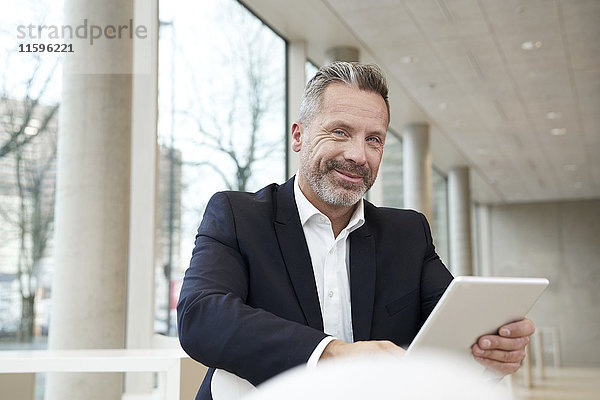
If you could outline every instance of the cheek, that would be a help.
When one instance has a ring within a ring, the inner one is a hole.
[[[382,159],[383,151],[374,149],[369,153],[368,158],[368,164],[374,175],[376,175],[381,163]]]
[[[320,160],[326,160],[338,157],[342,152],[342,145],[332,140],[322,140],[314,144],[313,151],[313,158]]]

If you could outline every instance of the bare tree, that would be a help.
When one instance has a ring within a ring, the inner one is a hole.
[[[236,1],[218,3],[220,14],[207,19],[216,21],[215,40],[203,41],[200,49],[177,47],[191,42],[177,39],[198,36],[198,27],[163,20],[160,25],[162,49],[160,66],[164,77],[170,77],[170,89],[159,91],[160,116],[159,125],[159,138],[163,167],[159,180],[159,203],[158,270],[162,269],[167,284],[172,280],[172,271],[182,272],[182,248],[181,231],[190,232],[196,228],[206,205],[204,196],[213,189],[249,190],[254,183],[256,172],[268,169],[269,159],[281,166],[284,153],[283,123],[279,124],[280,119],[268,116],[275,114],[283,115],[285,75],[281,62],[285,47],[267,27]],[[170,285],[164,296],[166,307],[166,333],[171,334]],[[215,11],[207,6],[207,12]]]
[[[46,254],[53,230],[54,213],[56,141],[56,125],[58,104],[46,105],[41,103],[55,74],[58,62],[49,68],[40,58],[36,58],[32,74],[24,84],[24,98],[15,98],[10,96],[6,86],[6,76],[2,85],[3,92],[0,98],[0,162],[2,166],[3,182],[1,195],[3,200],[0,204],[0,218],[7,241],[3,245],[16,247],[14,262],[21,300],[21,317],[17,334],[20,341],[29,341],[33,336],[35,309],[35,298],[38,291],[40,269],[41,263]]]
[[[18,278],[22,302],[22,311],[18,334],[19,340],[31,340],[33,333],[35,310],[34,308],[41,262],[45,255],[52,234],[54,217],[55,183],[54,177],[56,154],[56,144],[48,132],[43,132],[48,138],[48,147],[45,155],[40,154],[30,159],[24,157],[24,147],[19,148],[16,152],[15,172],[19,194],[19,206],[18,217],[19,239]]]
[[[201,81],[204,76],[196,70],[190,72],[189,78],[194,96],[191,100],[192,105],[184,110],[178,110],[179,115],[192,121],[197,131],[193,144],[221,154],[224,164],[205,159],[198,162],[186,161],[188,165],[204,166],[209,168],[221,178],[228,189],[246,191],[256,164],[268,158],[283,155],[283,139],[273,140],[264,135],[265,126],[265,118],[275,105],[282,100],[281,88],[283,76],[276,71],[279,66],[273,59],[273,49],[276,45],[273,35],[264,35],[268,28],[238,4],[233,4],[223,10],[220,20],[226,40],[221,52],[221,60],[215,60],[215,69],[221,71],[221,75],[214,76],[209,85]]]
[[[2,112],[1,129],[3,133],[0,144],[0,158],[4,157],[13,152],[18,150],[29,143],[34,139],[35,135],[30,134],[28,128],[42,131],[46,130],[49,123],[55,116],[58,110],[58,105],[51,107],[44,107],[44,112],[40,114],[41,106],[40,101],[45,94],[51,81],[55,76],[55,71],[58,65],[58,61],[54,63],[50,72],[44,75],[42,71],[43,60],[38,55],[34,60],[34,66],[32,74],[25,83],[25,95],[23,100],[15,102],[8,94],[8,89],[6,86],[6,75],[4,75],[3,88],[3,94],[0,100],[0,105]],[[34,120],[34,113],[39,118]],[[36,87],[41,84],[40,88]]]

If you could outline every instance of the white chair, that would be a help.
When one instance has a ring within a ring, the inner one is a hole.
[[[248,394],[249,394],[257,389],[248,381],[236,375],[221,369],[216,369],[213,375],[211,383],[211,391],[213,400],[237,400]]]
[[[435,400],[439,399],[452,400],[508,400],[513,399],[506,387],[490,381],[482,375],[480,369],[475,369],[470,365],[441,352],[397,359],[369,357],[365,358],[345,358],[319,363],[316,368],[298,367],[280,375],[259,386],[256,391],[243,398],[243,400],[306,400],[336,399],[357,400],[367,399],[388,400],[398,399],[413,400]]]

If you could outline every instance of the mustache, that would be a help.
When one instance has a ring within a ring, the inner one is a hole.
[[[326,161],[325,165],[328,171],[335,169],[339,171],[347,172],[353,174],[357,175],[364,179],[370,180],[371,176],[371,170],[365,166],[358,165],[350,161],[346,161],[331,159]]]

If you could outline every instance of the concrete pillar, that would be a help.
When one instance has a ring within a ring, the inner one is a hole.
[[[493,275],[492,271],[491,248],[492,241],[491,236],[491,215],[490,206],[486,204],[477,204],[475,207],[475,217],[476,233],[477,241],[473,243],[476,246],[472,248],[476,253],[476,257],[474,257],[477,262],[474,266],[474,274],[481,276],[489,276]]]
[[[131,191],[130,199],[129,262],[127,300],[127,326],[126,347],[131,349],[142,348],[152,348],[154,344],[154,321],[155,311],[154,290],[155,286],[154,259],[156,248],[157,172],[158,168],[157,121],[158,65],[157,61],[158,45],[158,0],[147,0],[142,2],[136,2],[134,20],[148,27],[148,39],[144,42],[134,42],[134,66],[132,108]],[[125,375],[125,390],[127,394],[145,394],[152,393],[154,386],[154,373],[135,373],[131,372]]]
[[[290,177],[296,173],[299,167],[298,156],[291,148],[291,124],[297,120],[302,97],[306,82],[306,70],[305,66],[307,58],[306,49],[306,42],[302,41],[293,41],[288,44],[287,56],[288,58],[288,88],[287,92],[288,99],[287,103],[288,131],[286,138],[287,158],[287,171],[286,175]]]
[[[429,125],[425,123],[411,123],[404,126],[403,141],[403,163],[404,207],[422,212],[431,223],[432,213],[432,166],[429,145]]]
[[[132,78],[132,41],[128,35],[120,39],[97,39],[92,45],[89,38],[73,42],[74,52],[65,57],[63,67],[63,85],[59,127],[55,221],[55,272],[52,293],[52,311],[49,342],[49,349],[124,348],[125,336],[129,219]],[[46,385],[46,400],[74,399],[103,400],[121,399],[122,385],[122,374],[48,374]],[[65,0],[65,24],[75,27],[87,20],[88,25],[107,26],[129,25],[133,15],[133,0],[108,0],[100,2],[93,0]]]
[[[449,235],[450,249],[450,268],[454,275],[473,275],[472,249],[471,232],[471,201],[469,177],[469,171],[468,167],[454,167],[448,174]]]
[[[325,65],[335,61],[355,62],[359,62],[359,51],[357,48],[346,46],[341,46],[328,49],[325,55]]]

